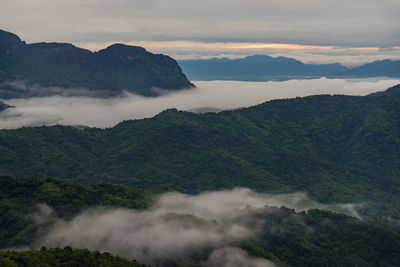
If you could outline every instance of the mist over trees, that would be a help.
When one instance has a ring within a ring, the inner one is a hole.
[[[67,178],[88,184],[107,182],[120,183],[157,192],[175,190],[188,193],[196,193],[206,190],[216,190],[240,186],[266,192],[283,192],[304,191],[317,201],[328,203],[366,203],[365,212],[371,215],[386,214],[396,214],[399,209],[399,183],[394,177],[400,172],[399,146],[400,104],[395,94],[399,89],[398,85],[383,94],[361,97],[337,95],[333,96],[323,95],[292,99],[271,101],[254,107],[218,113],[196,114],[174,110],[168,110],[150,119],[123,122],[112,128],[106,129],[88,128],[83,130],[64,126],[29,128],[0,131],[0,171],[23,177],[36,175]]]

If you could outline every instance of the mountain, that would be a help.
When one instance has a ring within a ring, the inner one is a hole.
[[[400,149],[400,100],[392,95],[399,90],[399,84],[380,95],[374,94],[369,96],[319,95],[309,97],[270,101],[253,107],[238,110],[215,113],[196,114],[169,109],[150,119],[126,121],[107,129],[88,128],[84,129],[62,126],[27,128],[0,131],[0,173],[25,177],[38,176],[68,178],[87,184],[106,182],[119,183],[158,192],[174,190],[189,193],[242,186],[265,192],[283,192],[304,191],[317,201],[328,203],[365,202],[364,211],[370,215],[397,214],[400,210]]]
[[[79,220],[74,219],[85,213],[86,208],[101,205],[117,207],[144,208],[149,203],[148,192],[118,185],[85,186],[61,179],[23,179],[7,176],[0,176],[1,235],[0,240],[0,266],[141,266],[139,263],[106,253],[86,250],[85,246],[91,247],[92,241],[83,242],[80,249],[74,249],[68,246],[63,248],[47,248],[43,247],[39,250],[13,251],[4,248],[12,246],[37,247],[35,241],[52,232],[53,227],[67,224],[74,220],[74,232],[80,227]],[[395,220],[385,220],[379,221],[363,220],[326,210],[312,209],[300,213],[285,207],[266,206],[256,209],[250,209],[241,219],[257,228],[257,235],[240,238],[229,243],[228,251],[237,253],[239,248],[247,252],[250,256],[269,260],[280,266],[396,266],[400,257],[400,230]],[[166,215],[156,228],[156,235],[129,236],[138,240],[135,246],[126,243],[110,229],[100,225],[110,223],[125,230],[124,219],[102,217],[102,208],[89,214],[99,214],[103,220],[93,219],[93,233],[101,234],[106,239],[98,241],[102,251],[110,250],[109,240],[120,240],[113,252],[133,256],[129,252],[144,247],[143,255],[148,255],[147,260],[151,262],[150,255],[159,255],[153,251],[159,247],[153,243],[161,238],[172,240],[177,247],[183,240],[164,233],[168,227],[160,227],[161,222],[165,225],[174,222],[180,222],[181,227],[193,229],[190,238],[198,238],[195,232],[203,227],[215,227],[222,222],[200,217],[171,213]],[[173,252],[156,261],[152,266],[227,266],[203,264],[215,255],[220,244],[206,243],[205,249],[201,246],[185,250],[183,256],[175,256]],[[149,213],[145,212],[134,215],[147,217]],[[143,221],[148,223],[148,227],[153,227],[151,219]],[[156,211],[150,207],[147,211],[152,214]],[[129,209],[114,209],[126,213]],[[61,225],[59,219],[65,219]]]
[[[55,94],[54,92],[66,94],[79,94],[79,91],[106,96],[119,94],[124,90],[130,92],[147,96],[153,96],[159,94],[161,90],[178,90],[195,86],[187,80],[176,61],[165,55],[148,53],[143,47],[115,44],[97,52],[92,52],[67,43],[39,43],[27,44],[14,34],[0,30],[0,98],[29,97]]]
[[[27,179],[20,179],[10,176],[0,176],[0,211],[2,215],[0,218],[0,224],[2,228],[0,232],[0,248],[10,247],[14,247],[28,244],[39,237],[39,228],[54,223],[54,218],[69,219],[84,210],[92,207],[103,206],[117,207],[140,208],[146,207],[151,197],[150,193],[143,190],[125,187],[121,185],[107,184],[102,184],[94,186],[84,186],[68,180],[50,178],[46,179],[33,178]],[[35,223],[34,217],[38,212],[45,213],[52,213],[50,220],[39,223]]]
[[[351,69],[346,72],[338,72],[336,75],[346,77],[357,77],[361,78],[368,77],[377,77],[382,76],[389,77],[393,77],[400,78],[400,61],[394,61],[387,59],[385,60],[381,60],[370,63],[357,67]]]
[[[5,103],[1,101],[0,102],[0,112],[7,109],[8,108],[12,107],[10,106]]]
[[[229,80],[252,81],[259,81],[282,80],[312,78],[328,77],[333,78],[349,77],[360,78],[384,76],[400,78],[400,61],[390,61],[392,60],[377,61],[350,69],[338,63],[332,64],[305,64],[293,58],[281,57],[272,57],[264,55],[255,55],[239,59],[215,58],[204,60],[180,60],[178,61],[184,71],[188,76],[190,80]]]

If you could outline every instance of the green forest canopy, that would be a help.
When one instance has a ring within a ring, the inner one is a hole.
[[[324,202],[365,202],[370,215],[398,215],[400,209],[400,102],[397,97],[400,86],[396,86],[383,93],[363,97],[336,95],[321,95],[299,98],[271,101],[253,107],[218,113],[196,114],[174,110],[168,110],[150,119],[126,121],[108,129],[89,128],[82,130],[66,126],[39,127],[0,131],[0,173],[26,177],[38,176],[68,178],[86,184],[109,183],[119,183],[156,192],[164,192],[174,190],[191,193],[242,186],[265,192],[281,192],[304,191],[317,201]]]

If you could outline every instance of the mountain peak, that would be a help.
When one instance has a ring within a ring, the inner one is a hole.
[[[5,30],[0,30],[0,50],[3,50],[15,48],[21,45],[25,44],[17,35],[10,32],[4,31]]]
[[[254,54],[256,55],[248,56],[242,59],[249,61],[269,61],[275,59],[272,57],[267,55],[259,54]]]
[[[129,55],[133,56],[138,55],[143,55],[149,53],[142,47],[136,46],[132,46],[119,43],[118,43],[111,45],[106,48],[99,51],[98,52],[99,54],[112,56],[113,55]]]
[[[142,95],[151,96],[160,95],[160,90],[178,90],[195,86],[185,77],[175,60],[165,55],[157,55],[147,52],[144,48],[117,43],[97,52],[93,53],[88,50],[77,47],[69,43],[46,43],[42,42],[30,44],[25,44],[17,35],[0,30],[0,84],[9,81],[23,81],[28,86],[36,84],[44,88],[51,87],[61,87],[66,94],[75,94],[70,88],[86,88],[90,91],[99,93],[106,96],[113,95],[127,91]],[[0,92],[0,98],[26,97],[27,92],[19,89],[12,85],[8,85],[6,89]],[[39,95],[55,95],[52,90],[43,89]],[[31,91],[35,95],[39,93]]]

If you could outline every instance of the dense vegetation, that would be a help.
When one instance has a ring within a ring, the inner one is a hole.
[[[267,207],[256,212],[255,216],[262,221],[262,228],[259,234],[254,238],[235,242],[230,245],[239,247],[247,251],[250,256],[267,259],[273,262],[278,266],[302,266],[306,267],[313,266],[317,267],[324,266],[400,266],[400,230],[399,225],[390,224],[374,223],[359,220],[345,215],[324,210],[312,209],[306,212],[297,213],[293,210],[286,208]],[[192,256],[192,261],[185,262],[190,266],[203,266],[209,255],[206,251],[198,252]],[[181,263],[176,263],[169,266],[188,266]]]
[[[19,179],[9,176],[0,176],[0,248],[15,246],[26,244],[32,241],[37,237],[39,228],[54,223],[54,220],[58,218],[68,219],[75,215],[79,212],[90,207],[101,206],[113,206],[118,207],[141,208],[145,208],[150,200],[150,194],[144,190],[129,188],[121,185],[109,184],[101,184],[94,186],[84,186],[71,181],[60,179],[41,179],[37,178],[25,179]]]
[[[267,258],[276,262],[280,265],[301,266],[398,266],[400,262],[400,230],[398,226],[377,225],[363,221],[344,215],[322,210],[311,210],[297,214],[293,210],[282,208],[277,210],[272,214],[262,215],[265,221],[262,233],[257,239],[242,242],[241,247],[249,251],[250,255]]]
[[[137,262],[133,261],[106,253],[94,252],[84,249],[74,249],[70,247],[66,247],[64,248],[53,248],[49,249],[43,248],[39,251],[35,250],[23,251],[19,252],[13,251],[0,251],[0,266],[7,267],[22,267],[26,266],[37,267],[77,267],[81,266],[84,267],[96,267],[100,266],[107,267],[113,267],[117,266],[124,267],[137,267],[144,266]]]
[[[264,55],[255,55],[239,59],[217,58],[208,59],[180,60],[179,63],[184,71],[191,80],[231,80],[254,81],[285,80],[303,78],[336,77],[377,77],[381,76],[392,77],[400,77],[400,61],[382,60],[373,62],[350,69],[340,64],[306,64],[292,58],[282,57],[272,57]]]
[[[365,209],[372,216],[378,211],[383,214],[398,215],[400,210],[400,102],[395,96],[400,85],[382,94],[363,97],[335,95],[324,95],[273,101],[245,109],[218,113],[196,114],[174,110],[168,110],[150,119],[123,122],[112,128],[106,129],[89,128],[82,130],[63,126],[28,128],[0,131],[0,173],[11,174],[21,177],[37,176],[69,178],[87,184],[102,183],[120,183],[157,192],[172,190],[193,193],[209,190],[245,186],[256,190],[273,192],[304,191],[318,201],[327,202],[368,202]]]
[[[28,89],[36,84],[47,87],[75,88],[70,90],[65,89],[59,94],[69,94],[81,87],[100,92],[104,95],[120,93],[124,90],[144,95],[155,95],[159,94],[154,88],[169,90],[176,90],[193,86],[182,72],[180,67],[172,58],[160,54],[156,55],[147,52],[144,48],[119,44],[115,44],[96,53],[75,47],[71,44],[57,43],[41,43],[27,44],[14,34],[0,30],[0,87],[0,98],[25,97],[54,93],[55,88],[35,90]],[[25,85],[12,83],[15,81],[23,81]]]
[[[250,239],[233,241],[229,246],[239,247],[247,251],[250,256],[265,258],[274,262],[279,266],[397,266],[400,262],[400,228],[397,220],[362,220],[334,212],[314,209],[299,213],[284,207],[265,207],[244,215],[248,224],[260,226],[259,233]],[[118,185],[100,185],[91,187],[60,179],[19,179],[12,177],[1,177],[0,207],[2,215],[0,219],[1,232],[0,241],[0,248],[15,246],[28,245],[60,218],[69,218],[85,208],[100,205],[140,208],[145,207],[149,200],[149,194],[143,191]],[[8,251],[0,251],[0,266],[140,266],[137,262],[113,256],[107,253],[91,252],[85,249],[73,249],[66,247],[62,249],[58,248],[51,249],[31,250],[22,252]],[[185,262],[178,259],[168,259],[162,266],[204,266],[215,244],[208,244],[209,247],[195,251],[188,252]],[[55,210],[50,214],[35,203],[47,203]],[[187,218],[182,218],[187,222]]]

